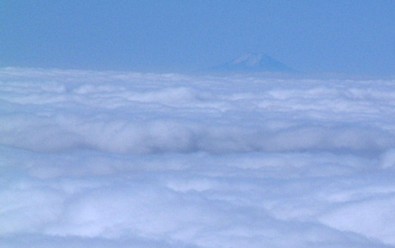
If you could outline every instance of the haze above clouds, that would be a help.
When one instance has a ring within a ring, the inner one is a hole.
[[[246,75],[220,76],[191,76],[176,74],[150,74],[103,71],[57,70],[3,68],[0,73],[0,242],[5,248],[53,247],[263,247],[395,247],[395,211],[395,168],[395,85],[393,80],[332,80],[275,78]]]
[[[227,63],[246,53],[265,53],[296,71],[308,74],[329,73],[376,76],[395,76],[395,2],[391,0],[350,0],[346,1],[306,0],[291,1],[285,0],[216,0],[183,1],[177,0],[159,1],[155,0],[135,1],[58,0],[1,0],[0,5],[0,67],[31,67],[73,69],[118,70],[154,72],[193,72]]]

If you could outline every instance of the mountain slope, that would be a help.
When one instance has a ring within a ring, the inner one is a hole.
[[[272,72],[276,73],[283,72],[292,72],[293,70],[289,67],[283,63],[265,54],[258,54],[250,53],[239,57],[229,62],[222,65],[216,66],[211,68],[211,71],[215,72],[240,73],[253,73]]]

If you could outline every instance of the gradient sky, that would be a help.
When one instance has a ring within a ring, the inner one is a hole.
[[[266,53],[299,71],[309,73],[335,72],[362,75],[395,75],[395,1],[391,0],[309,0],[274,0],[270,1],[258,0],[233,1],[229,0],[202,0],[198,1],[172,0],[165,1],[93,0],[1,0],[0,5],[0,66],[89,69],[103,69],[157,71],[192,71],[224,63],[245,53]]]

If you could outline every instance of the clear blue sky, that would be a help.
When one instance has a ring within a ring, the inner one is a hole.
[[[152,70],[186,71],[199,69],[222,63],[248,52],[261,52],[269,54],[299,71],[308,72],[336,72],[358,74],[395,74],[395,11],[395,1],[391,0],[256,0],[189,0],[140,0],[1,0],[0,5],[0,66],[45,67],[89,69]]]

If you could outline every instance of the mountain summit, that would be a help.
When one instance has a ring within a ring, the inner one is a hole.
[[[213,67],[212,69],[217,72],[226,72],[247,73],[273,72],[275,73],[284,72],[292,72],[291,68],[279,61],[265,54],[260,54],[250,53],[241,56],[229,62],[219,66]]]

